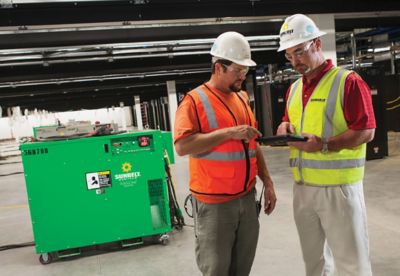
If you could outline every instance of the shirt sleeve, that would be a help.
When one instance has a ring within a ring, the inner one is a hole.
[[[186,95],[178,107],[175,115],[174,132],[174,144],[180,139],[187,137],[200,131],[197,115],[194,102],[190,96]]]
[[[344,90],[344,115],[349,129],[356,130],[372,129],[376,127],[374,112],[372,103],[371,92],[369,87],[365,81],[357,74],[353,72],[349,74],[346,80]]]

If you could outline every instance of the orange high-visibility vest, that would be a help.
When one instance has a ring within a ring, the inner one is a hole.
[[[217,196],[231,196],[238,195],[246,191],[249,185],[255,178],[257,174],[256,147],[255,137],[251,142],[247,144],[240,140],[228,140],[220,144],[209,151],[199,154],[194,154],[189,156],[190,176],[190,191],[198,195]],[[208,133],[218,129],[237,126],[238,124],[234,114],[216,93],[208,89],[204,86],[200,86],[187,94],[193,99],[198,117],[201,133]],[[237,95],[242,103],[242,107],[248,117],[248,121],[251,126],[256,127],[256,122],[250,106],[246,102],[246,100],[239,96],[240,91]]]

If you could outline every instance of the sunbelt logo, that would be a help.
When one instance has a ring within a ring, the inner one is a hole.
[[[289,25],[286,23],[284,24],[283,25],[281,29],[280,36],[282,37],[286,35],[293,34],[294,30],[293,29],[289,29]]]
[[[141,177],[141,172],[139,171],[132,171],[132,164],[128,162],[124,162],[121,166],[121,171],[124,172],[120,174],[116,174],[115,177],[116,180],[135,180],[139,177]]]
[[[126,173],[131,172],[132,168],[132,165],[130,163],[126,162],[122,164],[122,172]]]

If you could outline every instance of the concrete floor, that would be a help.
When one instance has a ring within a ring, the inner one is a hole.
[[[195,262],[193,228],[187,225],[182,231],[175,231],[170,234],[170,242],[167,246],[151,245],[99,254],[93,254],[68,260],[57,261],[45,266],[39,263],[34,247],[29,247],[0,251],[0,275],[4,276],[13,275],[39,276],[56,275],[128,275],[153,276],[200,275]],[[391,135],[390,140],[390,157],[378,160],[368,161],[366,167],[366,176],[364,182],[370,240],[370,249],[374,275],[383,276],[396,276],[400,275],[400,157],[400,135]],[[284,147],[275,148],[263,147],[264,154],[275,184],[278,201],[276,209],[271,216],[261,215],[260,220],[261,226],[257,252],[251,275],[304,276],[303,264],[297,234],[294,223],[291,204],[292,200],[292,179],[287,165],[288,149]],[[0,161],[0,245],[28,242],[33,240],[31,223],[27,201],[23,174],[8,174],[22,171],[21,157],[10,157]],[[177,158],[176,164],[172,166],[174,180],[180,205],[183,210],[183,202],[188,192],[187,158]],[[193,224],[192,220],[186,217],[186,224]]]

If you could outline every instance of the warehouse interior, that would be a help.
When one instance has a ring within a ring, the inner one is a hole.
[[[34,128],[51,124],[65,124],[86,121],[109,124],[122,132],[131,132],[139,140],[153,130],[169,132],[173,130],[174,112],[185,94],[209,78],[211,62],[209,52],[215,37],[226,31],[238,31],[247,38],[252,50],[252,57],[258,65],[250,70],[245,83],[261,132],[267,136],[274,135],[284,112],[286,91],[290,84],[299,77],[281,53],[277,53],[279,42],[278,33],[285,17],[295,13],[306,13],[325,26],[331,37],[326,43],[328,55],[341,67],[354,70],[363,77],[371,88],[377,127],[374,140],[367,145],[367,160],[364,187],[367,208],[371,258],[374,275],[400,275],[399,253],[400,237],[399,199],[400,129],[400,4],[397,0],[367,1],[354,1],[286,0],[282,1],[250,0],[139,0],[121,1],[99,0],[74,1],[30,0],[1,0],[0,5],[0,247],[0,275],[200,275],[195,263],[193,221],[185,212],[185,200],[188,193],[188,158],[172,154],[171,174],[169,178],[176,192],[176,201],[182,211],[186,226],[170,228],[167,244],[151,241],[138,245],[133,243],[118,249],[112,248],[91,250],[56,260],[49,265],[42,265],[32,243],[34,238],[29,202],[20,145],[36,134]],[[292,180],[288,164],[288,146],[262,146],[263,152],[276,187],[278,205],[273,215],[260,215],[260,237],[251,275],[304,275],[303,263],[292,210]],[[55,177],[58,168],[37,166],[40,173]],[[74,198],[66,198],[64,208],[74,205]],[[112,223],[103,210],[97,210],[99,216]],[[47,208],[54,215],[60,207],[52,205]],[[17,245],[4,251],[5,245]],[[68,218],[60,217],[57,223]]]

